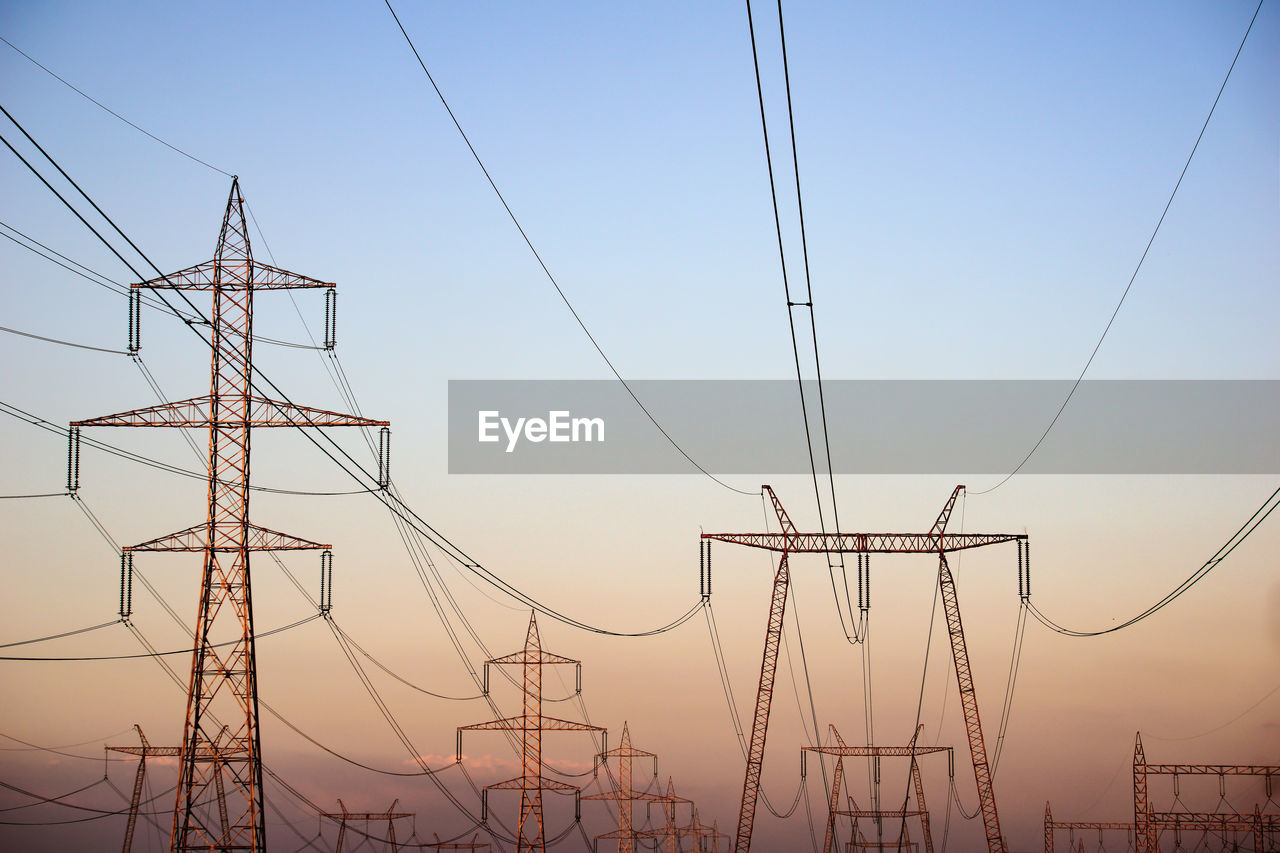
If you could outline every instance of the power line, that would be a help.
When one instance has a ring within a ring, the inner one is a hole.
[[[0,644],[0,649],[34,644],[68,637],[96,631],[119,623],[121,619],[115,619],[108,622],[89,627],[72,630],[52,635],[21,641]]]
[[[680,446],[642,402],[606,354],[572,304],[527,234],[499,189],[426,66],[404,26],[388,0],[383,0],[427,78],[483,174],[547,278],[595,349],[635,403],[671,445],[695,468],[713,481],[725,488],[742,495],[755,495],[750,491],[745,491],[732,486],[716,477],[695,460]]]
[[[996,484],[984,490],[972,491],[973,495],[983,495],[993,492],[1018,473],[1040,446],[1056,424],[1078,388],[1114,322],[1143,265],[1186,174],[1238,59],[1262,5],[1263,0],[1259,0],[1258,4],[1215,98],[1158,221],[1116,306],[1086,362],[1061,405],[1040,437],[1014,469]]]
[[[0,326],[0,331],[24,337],[61,345],[71,347],[111,354],[128,355],[126,351],[115,350],[57,339],[43,336],[6,327]]]
[[[379,484],[379,489],[371,492],[381,502],[407,522],[418,527],[419,533],[459,559],[462,564],[492,585],[547,616],[591,632],[612,636],[640,637],[657,635],[678,627],[695,615],[698,609],[697,603],[683,614],[665,625],[645,631],[635,632],[609,631],[573,618],[532,598],[482,566],[436,530],[399,498],[381,489]],[[320,430],[320,440],[300,424],[294,423],[293,427],[349,476],[361,484],[378,482],[355,459],[330,436]],[[160,277],[165,275],[30,135],[7,110],[0,106],[6,116],[59,172],[139,255]],[[15,148],[0,134],[0,139],[82,223],[87,227],[141,280],[142,276]],[[254,373],[286,404],[294,405],[288,395],[259,370]],[[205,325],[210,325],[208,319],[180,289],[179,294]],[[209,347],[213,343],[189,320],[186,325]],[[355,467],[353,471],[322,443],[321,439]],[[179,314],[162,294],[157,294],[173,313]],[[254,381],[249,386],[261,395],[263,391]],[[307,425],[314,425],[307,416]]]
[[[0,37],[2,41],[39,68],[63,84],[111,115],[150,138],[189,159],[229,178],[231,174],[220,169],[171,144],[146,130],[104,105],[58,75],[4,38]]]
[[[161,652],[153,651],[143,654],[67,657],[32,657],[0,656],[0,660],[36,662],[89,662],[137,659],[151,657],[164,657],[176,655],[192,655],[192,649],[185,648]],[[283,626],[263,632],[255,632],[254,637],[259,639],[291,630],[319,618],[322,615],[317,613]],[[233,645],[240,641],[229,641],[210,645],[209,648],[219,648]],[[107,624],[128,624],[122,619]]]
[[[1032,603],[1028,603],[1029,610],[1043,625],[1060,634],[1077,638],[1101,636],[1127,628],[1155,614],[1189,590],[1219,565],[1241,544],[1253,533],[1280,504],[1280,487],[1278,487],[1216,553],[1164,597],[1137,615],[1117,625],[1098,631],[1083,631],[1067,628],[1048,618]]]

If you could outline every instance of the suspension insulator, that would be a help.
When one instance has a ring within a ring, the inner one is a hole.
[[[487,797],[488,793],[487,789],[482,789],[482,803],[481,818],[482,822],[487,822]]]
[[[133,567],[133,556],[132,552],[128,552],[126,577],[124,618],[130,618],[132,611],[132,589]]]
[[[575,801],[575,823],[581,822],[581,795],[579,790],[575,789],[574,793]]]
[[[462,730],[458,728],[456,735],[456,759],[459,764],[462,760]]]
[[[711,540],[708,540],[706,554],[707,565],[706,584],[706,595],[708,600],[710,599],[712,592],[712,545]]]
[[[1025,570],[1026,584],[1026,595],[1029,599],[1031,595],[1031,565],[1029,549],[1029,540],[1025,540],[1024,545]]]
[[[807,762],[807,750],[801,749],[801,761],[800,776],[803,781],[807,776],[807,770],[806,766]]]
[[[120,568],[121,572],[120,576],[119,607],[119,614],[122,619],[127,619],[125,598],[126,596],[126,579],[128,556],[128,552],[122,552],[120,559]]]
[[[79,483],[80,428],[81,427],[72,425],[68,431],[67,489],[69,493],[74,494],[78,491]]]
[[[575,665],[575,695],[581,695],[582,691],[582,666],[580,662]]]
[[[327,549],[321,555],[320,598],[319,610],[323,614],[328,614],[332,607],[332,585],[333,555],[331,551]]]
[[[482,695],[489,696],[489,663],[485,662],[483,668]]]
[[[141,289],[131,287],[128,292],[128,352],[132,355],[136,355],[140,350]]]
[[[700,596],[704,602],[707,598],[706,589],[706,540],[700,540]]]
[[[870,607],[871,587],[870,554],[867,554],[864,561],[866,574],[866,601],[864,609],[868,611]]]
[[[1025,600],[1026,596],[1025,590],[1024,575],[1023,541],[1018,539],[1017,546],[1018,570],[1018,575],[1019,595],[1020,599]]]
[[[332,351],[336,344],[336,288],[328,287],[325,293],[325,312],[324,345],[326,350]]]
[[[385,490],[389,488],[390,482],[390,451],[391,433],[389,427],[383,426],[379,432],[379,445],[378,464],[379,468],[378,483],[380,489]]]

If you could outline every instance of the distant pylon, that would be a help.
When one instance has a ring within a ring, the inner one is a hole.
[[[662,806],[664,814],[664,826],[660,829],[644,831],[636,834],[662,842],[663,853],[679,853],[679,847],[676,834],[677,824],[676,808],[680,804],[689,804],[692,808],[692,801],[676,795],[673,780],[669,777],[668,784],[665,795],[651,798],[650,803],[656,803]]]
[[[250,435],[252,427],[386,426],[386,422],[306,408],[264,398],[256,393],[252,357],[253,294],[259,290],[319,288],[332,292],[336,286],[254,261],[237,178],[233,180],[213,260],[168,275],[131,285],[132,289],[211,291],[211,394],[73,423],[71,427],[106,426],[206,428],[210,431],[207,515],[205,521],[188,529],[122,550],[128,553],[139,551],[201,552],[204,560],[179,776],[170,844],[170,851],[246,850],[260,853],[266,849],[257,686],[249,552],[330,548],[251,524],[248,519],[250,488]]]
[[[606,731],[601,727],[543,716],[541,712],[542,696],[542,668],[547,665],[574,664],[579,662],[542,650],[535,612],[531,612],[524,648],[520,651],[488,661],[486,665],[521,665],[523,672],[523,713],[519,716],[459,727],[457,741],[457,759],[462,760],[462,732],[466,730],[487,730],[518,731],[522,733],[522,775],[512,779],[486,786],[483,813],[487,818],[487,792],[491,790],[521,790],[521,801],[517,830],[517,853],[545,851],[545,831],[542,792],[547,790],[578,793],[578,787],[541,776],[541,740],[543,731]]]
[[[151,757],[181,757],[181,747],[152,747],[138,724],[134,725],[140,739],[140,746],[115,747],[109,746],[104,747],[105,751],[139,756],[139,760],[122,849],[122,853],[131,853],[146,773],[146,758]]]
[[[340,797],[337,801],[341,810],[339,813],[321,813],[320,817],[329,819],[339,823],[339,829],[335,853],[343,853],[345,837],[349,823],[357,821],[367,823],[371,821],[386,822],[388,835],[386,839],[390,853],[398,853],[400,848],[396,838],[395,823],[396,819],[407,819],[415,817],[415,813],[395,812],[398,800],[393,801],[387,812],[349,812]],[[370,839],[366,837],[357,847],[361,846]]]
[[[661,796],[635,791],[633,780],[633,759],[640,757],[654,758],[654,775],[657,776],[656,757],[654,753],[633,748],[628,725],[625,721],[620,746],[600,754],[601,761],[606,761],[610,757],[616,757],[619,762],[618,789],[582,797],[583,799],[613,801],[618,805],[618,827],[615,831],[595,836],[597,841],[601,839],[618,840],[618,853],[634,853],[636,834],[633,822],[633,802],[637,800],[654,802],[660,800]]]

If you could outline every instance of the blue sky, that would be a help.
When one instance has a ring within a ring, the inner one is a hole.
[[[609,626],[646,627],[685,609],[697,526],[748,530],[762,522],[759,507],[698,477],[449,477],[445,463],[445,382],[463,378],[602,378],[610,375],[511,224],[381,4],[0,4],[0,35],[85,92],[169,143],[239,178],[278,265],[340,284],[339,353],[365,412],[394,421],[397,481],[421,513],[521,588]],[[824,376],[836,378],[1075,378],[1134,271],[1253,13],[1253,3],[1177,3],[787,5],[785,11],[800,174]],[[413,4],[397,10],[432,74],[538,251],[619,370],[631,378],[789,378],[793,371],[745,13],[740,4]],[[1280,174],[1280,14],[1268,3],[1262,10],[1165,222],[1089,375],[1098,378],[1278,378]],[[1029,629],[1024,733],[1012,728],[1008,772],[1028,780],[1045,761],[1062,761],[1065,789],[1085,788],[1120,764],[1138,726],[1193,733],[1227,719],[1263,694],[1276,661],[1274,531],[1264,527],[1187,608],[1117,640],[1068,641]],[[1267,477],[1031,478],[968,502],[968,524],[1031,531],[1048,612],[1088,628],[1141,609],[1201,564],[1275,486]],[[138,134],[0,43],[0,101],[164,271],[211,257],[229,179]],[[702,760],[686,769],[724,824],[733,822],[740,771],[704,628],[666,646],[605,642],[562,628],[553,649],[605,670],[597,714],[658,752],[701,734]],[[68,501],[0,505],[12,565],[44,567],[10,577],[26,604],[7,613],[16,639],[106,619],[114,612],[112,558]],[[368,578],[346,586],[348,619],[411,660],[420,613],[406,599],[421,592],[387,518],[357,500],[261,498],[259,523],[307,534],[318,527],[341,545],[338,561]],[[155,401],[128,359],[2,335],[3,399],[59,424]],[[0,325],[66,340],[123,349],[124,301],[3,240]],[[200,516],[200,488],[95,457],[86,466],[86,498],[120,540],[141,541]],[[1,221],[120,282],[131,276],[10,154],[0,158]],[[954,484],[945,478],[842,478],[842,517],[853,527],[924,528]],[[930,596],[925,568],[885,619],[882,672],[913,671],[884,686],[885,731],[908,728]],[[126,728],[139,709],[119,707],[108,724],[46,709],[67,706],[64,686],[27,664],[5,715],[39,743],[64,743]],[[720,586],[738,703],[749,705],[767,591],[762,557],[720,550],[722,566],[752,566],[751,588]],[[862,728],[840,685],[857,683],[856,655],[824,645],[835,624],[817,565],[796,590],[823,676],[820,715],[850,714],[845,736]],[[995,715],[1016,610],[1005,576],[979,572],[971,593],[983,694]],[[144,319],[144,359],[171,398],[207,388],[207,358],[182,327],[151,312]],[[61,440],[6,418],[4,493],[58,491],[63,476]],[[264,437],[254,470],[274,484],[340,489],[342,479],[306,446]],[[297,401],[344,407],[313,353],[259,346],[260,366]],[[764,88],[778,174],[789,176],[775,16],[756,8]],[[1276,746],[1275,698],[1201,748],[1222,759]],[[489,601],[453,575],[488,645],[503,654],[522,637],[520,614]],[[182,706],[155,671],[138,668],[139,689],[156,729],[175,725]],[[307,335],[285,295],[261,298],[258,333],[298,342]],[[1099,744],[1076,755],[1031,736],[1053,725],[1065,703]],[[800,721],[779,714],[776,798],[793,788]],[[432,708],[420,717],[439,754],[474,713]],[[176,436],[107,435],[125,445],[190,465],[190,453]],[[792,187],[782,180],[784,233],[793,288],[803,287]],[[696,671],[678,702],[628,691],[673,669]],[[775,483],[804,527],[817,526],[809,485],[796,477]],[[1073,796],[1035,784],[1008,820],[1034,840],[1035,801]],[[189,573],[156,566],[176,601],[195,600]],[[312,635],[297,658],[339,665],[325,637]],[[111,677],[86,670],[84,691],[112,697]],[[306,293],[297,302],[316,331],[324,305]],[[263,604],[266,621],[284,624],[299,606]],[[1124,780],[1098,808],[1124,816]],[[15,765],[41,791],[61,781]],[[789,838],[795,823],[765,824],[766,837]],[[941,703],[945,658],[936,658],[934,701]],[[376,723],[353,698],[351,726]],[[1050,673],[1099,672],[1083,684]],[[691,728],[671,708],[698,707]]]

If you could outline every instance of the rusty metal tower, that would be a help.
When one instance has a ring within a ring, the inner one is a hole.
[[[922,779],[917,758],[922,755],[946,752],[950,769],[953,759],[952,747],[946,746],[927,746],[918,744],[924,725],[918,728],[912,743],[907,746],[847,746],[834,724],[829,726],[833,744],[828,746],[802,747],[802,779],[806,774],[806,757],[809,752],[836,757],[823,853],[830,853],[834,844],[836,815],[844,815],[856,818],[873,818],[879,823],[881,818],[896,818],[919,817],[926,853],[933,853],[933,849],[928,810],[925,798]],[[880,775],[880,759],[884,757],[906,757],[911,759],[910,773],[917,808],[909,810],[870,810],[850,809],[842,810],[838,808],[843,775],[843,761],[844,757],[868,757],[874,762],[876,780]]]
[[[790,578],[788,559],[791,553],[855,554],[892,553],[936,554],[940,560],[938,578],[944,606],[989,853],[1005,853],[1006,849],[1000,828],[954,582],[945,556],[949,552],[1008,542],[1018,542],[1020,561],[1028,537],[1024,534],[951,534],[944,531],[962,486],[957,486],[928,533],[799,533],[770,486],[762,487],[771,500],[781,528],[779,533],[703,533],[702,540],[717,540],[778,552],[780,556],[772,592],[754,720],[750,740],[737,833],[734,847],[735,853],[749,852],[760,783],[767,727]]]
[[[334,853],[343,853],[348,824],[352,822],[361,822],[366,824],[373,821],[386,822],[388,835],[386,841],[390,853],[398,853],[400,846],[396,838],[395,821],[399,819],[411,819],[415,817],[415,813],[395,811],[399,799],[394,801],[386,812],[349,812],[340,797],[337,801],[341,811],[336,813],[330,812],[321,813],[320,817],[332,820],[339,824],[339,831]],[[369,841],[367,835],[364,841]],[[363,840],[357,847],[362,846]]]
[[[670,776],[665,794],[648,799],[648,805],[658,804],[662,807],[664,815],[664,823],[663,828],[638,832],[637,835],[661,843],[661,849],[666,853],[679,853],[679,848],[677,836],[677,807],[681,804],[689,804],[692,810],[692,800],[678,796],[675,792],[673,780]]]
[[[1161,830],[1185,831],[1248,832],[1253,835],[1254,849],[1262,853],[1266,837],[1280,832],[1280,814],[1262,812],[1257,804],[1252,814],[1232,812],[1157,812],[1152,809],[1148,790],[1149,776],[1173,776],[1175,789],[1180,776],[1218,776],[1220,794],[1227,776],[1245,776],[1264,777],[1264,788],[1268,803],[1272,800],[1274,789],[1273,779],[1280,776],[1280,765],[1158,764],[1147,764],[1139,732],[1135,737],[1135,750],[1133,764],[1135,831],[1136,853],[1158,853]]]
[[[180,290],[212,293],[210,394],[74,423],[72,429],[95,426],[205,428],[209,430],[207,513],[205,521],[182,531],[123,549],[131,560],[133,552],[158,551],[203,553],[203,569],[170,850],[265,851],[266,844],[250,566],[251,551],[328,550],[329,546],[260,527],[249,522],[251,430],[255,427],[387,426],[386,422],[308,408],[265,398],[256,393],[252,359],[254,295],[256,291],[315,288],[334,293],[335,285],[264,264],[253,259],[238,180],[233,178],[213,260],[162,277],[130,285],[133,290]]]
[[[130,853],[134,839],[146,774],[146,761],[148,757],[181,757],[181,747],[156,747],[151,745],[139,725],[135,724],[134,728],[137,732],[140,740],[140,746],[104,747],[105,751],[138,756],[139,759],[122,848],[122,853]],[[220,806],[225,810],[225,803]]]
[[[618,758],[619,767],[618,786],[616,790],[583,796],[583,799],[613,801],[618,804],[618,830],[596,836],[597,841],[601,839],[618,840],[618,853],[635,853],[637,834],[634,828],[633,817],[633,802],[638,801],[657,802],[663,800],[661,796],[635,790],[633,779],[633,762],[635,758],[654,758],[654,776],[657,776],[657,762],[655,753],[633,748],[628,725],[625,721],[619,747],[601,753],[599,757],[603,763],[610,757]]]
[[[466,730],[510,731],[521,732],[522,758],[522,774],[512,779],[485,786],[482,804],[482,819],[487,817],[487,793],[491,790],[521,790],[521,802],[517,828],[517,853],[545,851],[545,833],[542,791],[547,790],[578,795],[578,787],[542,776],[542,731],[606,731],[601,727],[544,716],[541,711],[542,701],[542,668],[548,665],[579,664],[577,661],[542,650],[535,612],[531,612],[524,649],[486,662],[486,686],[488,665],[521,665],[523,674],[523,713],[519,716],[459,727],[457,738],[457,760],[462,761],[462,732]]]
[[[1058,821],[1053,819],[1050,803],[1046,801],[1044,820],[1044,835],[1045,853],[1055,853],[1055,831],[1060,830],[1067,830],[1073,839],[1075,830],[1094,830],[1099,832],[1099,846],[1101,849],[1101,833],[1108,831],[1127,832],[1128,848],[1134,848],[1134,824],[1126,822],[1083,821]],[[1079,842],[1083,845],[1083,839]]]

